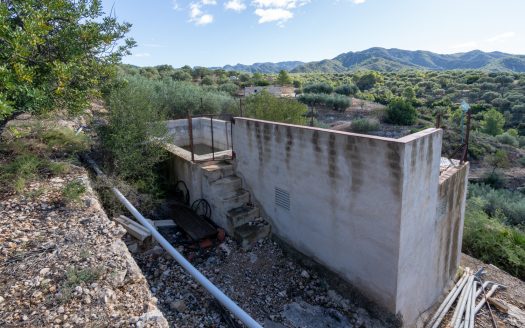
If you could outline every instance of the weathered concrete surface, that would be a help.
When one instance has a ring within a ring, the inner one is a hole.
[[[454,268],[443,269],[437,257],[441,249],[450,248],[448,239],[442,238],[443,230],[450,231],[448,224],[437,225],[439,181],[439,168],[442,132],[437,129],[429,129],[401,139],[384,138],[240,118],[236,118],[233,140],[236,156],[236,173],[244,179],[246,187],[251,190],[254,199],[271,219],[272,231],[295,248],[336,272],[393,313],[400,314],[407,326],[414,325],[417,317],[434,303],[445,287],[458,261],[451,263]],[[452,230],[452,239],[460,240],[460,230]],[[456,259],[460,252],[452,249],[450,255]],[[460,201],[454,208],[465,207]]]

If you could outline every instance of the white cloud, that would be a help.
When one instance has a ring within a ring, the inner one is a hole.
[[[231,0],[227,2],[224,5],[227,10],[232,10],[238,12],[240,12],[246,9],[246,6],[242,0]]]
[[[258,22],[262,24],[263,23],[278,21],[281,24],[290,19],[293,18],[293,13],[290,11],[285,9],[279,8],[275,8],[271,9],[257,9],[255,10],[255,14],[260,17]]]
[[[366,2],[366,0],[353,0],[351,1],[355,4],[362,4]]]
[[[138,53],[134,54],[134,57],[149,57],[152,55],[149,53]]]
[[[192,3],[190,5],[190,22],[193,22],[194,24],[202,26],[202,25],[206,25],[212,23],[214,19],[213,15],[203,12],[202,7],[208,5],[215,5],[217,1],[213,0],[201,0],[200,2]]]
[[[285,9],[291,9],[299,7],[304,5],[310,2],[310,0],[253,0],[252,3],[255,7],[260,8],[267,8],[274,9],[278,8]]]
[[[283,23],[293,18],[294,16],[293,10],[304,5],[308,4],[311,0],[253,0],[251,4],[256,8],[255,13],[259,18],[258,22],[261,24],[263,23],[276,22],[279,26],[283,27]]]
[[[515,37],[515,32],[506,32],[501,34],[500,34],[487,39],[486,41],[491,43],[504,41],[504,40]]]
[[[180,6],[178,2],[178,0],[172,0],[172,9],[177,11],[181,10]]]

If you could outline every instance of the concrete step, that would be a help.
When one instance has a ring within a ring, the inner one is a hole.
[[[236,228],[252,221],[260,216],[260,211],[259,207],[253,206],[249,206],[245,205],[240,207],[234,208],[227,212],[226,216],[229,224],[232,228]]]
[[[270,234],[271,230],[271,226],[265,221],[261,219],[259,222],[251,222],[243,225],[234,229],[234,239],[241,244],[242,249],[248,249],[252,247],[256,242],[264,238]]]
[[[204,163],[200,166],[203,170],[205,175],[210,183],[214,182],[220,179],[231,176],[235,173],[234,172],[233,165],[229,163],[225,162],[207,162],[209,163]]]
[[[225,177],[217,180],[213,182],[210,186],[213,192],[215,192],[223,195],[226,194],[230,194],[234,192],[242,187],[242,179],[236,176],[231,176]]]
[[[237,189],[237,190],[231,193],[224,195],[222,199],[221,200],[222,206],[221,206],[224,211],[223,213],[225,214],[230,210],[234,208],[240,207],[247,204],[250,200],[250,194],[247,190],[243,189]]]

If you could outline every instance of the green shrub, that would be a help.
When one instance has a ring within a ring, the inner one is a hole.
[[[19,193],[22,192],[26,185],[27,181],[36,177],[39,170],[43,167],[43,162],[40,158],[33,154],[23,154],[17,156],[7,163],[0,166],[0,179],[1,185],[0,189],[13,190]]]
[[[417,111],[414,107],[411,102],[401,97],[395,98],[388,104],[386,114],[387,112],[387,120],[394,124],[407,125],[411,125],[415,123],[417,119]]]
[[[483,200],[483,208],[487,214],[494,217],[499,210],[505,217],[506,223],[512,225],[521,225],[525,227],[525,196],[521,193],[503,189],[493,189],[490,185],[480,184],[469,184],[469,198],[478,198]]]
[[[496,213],[496,218],[490,218],[483,210],[483,200],[477,197],[473,197],[468,200],[465,215],[465,221],[463,239],[463,251],[468,254],[482,261],[493,264],[521,279],[525,279],[525,233],[515,228],[507,226],[501,222],[499,217],[503,214]]]
[[[499,135],[499,134],[503,133],[503,127],[505,123],[505,119],[503,115],[495,109],[491,109],[483,113],[483,119],[481,123],[482,129],[483,132],[490,135],[495,136]]]
[[[61,193],[62,199],[64,202],[69,203],[74,203],[80,200],[80,197],[86,192],[86,188],[83,182],[76,180],[71,182],[70,182],[63,188]]]
[[[306,106],[293,99],[275,97],[266,91],[262,91],[262,92],[252,95],[246,98],[244,116],[271,121],[302,125],[306,124],[306,119],[305,115],[308,110]]]
[[[360,133],[364,133],[372,131],[376,131],[380,129],[380,124],[378,120],[376,119],[360,118],[362,119],[357,119],[351,122],[351,131]]]
[[[519,142],[518,139],[507,132],[497,136],[496,139],[501,143],[517,147],[519,146]]]
[[[311,106],[322,106],[339,111],[343,111],[351,105],[351,101],[348,97],[337,94],[331,95],[320,93],[314,94],[316,93],[306,93],[298,96],[298,101]]]
[[[483,183],[484,183],[494,188],[503,188],[505,184],[505,178],[503,174],[499,171],[495,170],[484,175],[482,178]]]
[[[348,85],[342,85],[338,87],[334,90],[335,93],[346,96],[349,96],[357,94],[359,91],[359,89],[354,85],[350,85],[346,84]]]
[[[303,92],[305,93],[309,93],[320,94],[320,93],[325,94],[331,94],[333,91],[333,87],[326,83],[318,83],[316,84],[308,85],[303,88]]]

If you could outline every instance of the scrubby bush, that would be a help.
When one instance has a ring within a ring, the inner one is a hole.
[[[130,80],[124,87],[114,90],[107,99],[107,103],[109,112],[107,125],[100,127],[99,132],[101,137],[102,149],[106,153],[106,170],[118,177],[130,183],[142,192],[154,193],[158,188],[158,177],[155,173],[155,166],[166,157],[161,144],[167,141],[167,127],[163,121],[165,116],[164,108],[158,105],[155,98],[158,94],[155,89],[156,84],[148,83],[142,78]]]
[[[280,98],[273,96],[265,90],[261,92],[250,96],[246,98],[244,116],[271,121],[302,125],[306,123],[306,114],[308,110],[306,106],[298,102],[294,99]]]
[[[380,129],[380,124],[378,120],[376,119],[360,118],[362,119],[357,119],[351,122],[351,131],[360,133],[364,133],[372,131],[376,131]]]
[[[504,133],[496,137],[499,142],[505,144],[517,147],[519,146],[519,142],[518,139],[507,132]]]
[[[482,131],[487,134],[494,136],[496,136],[503,133],[503,127],[505,123],[505,119],[503,115],[495,109],[491,109],[483,113],[483,119],[481,123]]]
[[[351,105],[351,101],[348,97],[336,94],[335,95],[321,94],[306,93],[299,96],[298,99],[301,102],[310,106],[323,106],[327,108],[332,109],[339,111],[343,111]]]
[[[347,96],[351,96],[356,94],[360,91],[359,90],[356,85],[351,85],[345,84],[335,88],[334,92],[341,95]]]
[[[308,85],[303,88],[303,92],[305,93],[320,94],[331,94],[333,91],[333,87],[326,83],[316,83],[318,84],[314,84]]]
[[[505,217],[505,222],[511,225],[520,225],[525,227],[525,195],[518,192],[502,189],[497,189],[485,184],[469,184],[469,197],[473,198],[476,197],[483,200],[483,208],[488,215],[495,216],[499,210]]]
[[[401,97],[395,98],[388,104],[386,114],[387,112],[387,120],[392,123],[396,124],[405,125],[411,125],[415,123],[417,118],[417,111],[414,107],[411,102]]]
[[[521,279],[525,279],[525,233],[519,229],[507,226],[500,221],[504,220],[500,212],[497,212],[495,216],[491,218],[483,209],[484,205],[484,201],[477,197],[473,197],[468,200],[465,216],[465,220],[463,238],[463,251],[468,254],[487,263],[491,263],[505,270]]]

